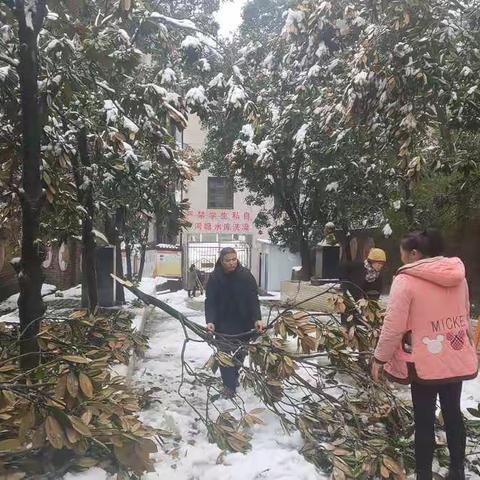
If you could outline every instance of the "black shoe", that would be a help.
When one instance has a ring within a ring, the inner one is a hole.
[[[234,398],[236,394],[235,390],[232,389],[228,387],[224,387],[224,388],[222,392],[222,397],[226,399],[230,399]]]
[[[465,480],[465,471],[463,467],[459,468],[450,468],[448,474],[446,478],[446,480]]]

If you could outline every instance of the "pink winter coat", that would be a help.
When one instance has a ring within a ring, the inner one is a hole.
[[[384,369],[388,377],[400,383],[409,383],[413,381],[421,383],[445,383],[477,377],[478,359],[470,334],[470,305],[464,265],[459,258],[436,257],[427,259],[402,267],[395,278],[391,290],[388,308],[375,354],[377,361],[385,364]],[[410,337],[411,353],[407,353],[405,348],[406,338]]]

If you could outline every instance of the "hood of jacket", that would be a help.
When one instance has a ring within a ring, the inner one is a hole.
[[[418,278],[443,287],[455,287],[465,280],[465,268],[463,262],[458,258],[435,257],[422,260],[418,262],[406,265],[398,270],[398,274],[407,275]]]

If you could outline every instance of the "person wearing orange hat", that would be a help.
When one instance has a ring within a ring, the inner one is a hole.
[[[383,284],[382,271],[387,261],[387,257],[384,250],[377,248],[372,248],[364,262],[349,262],[343,265],[341,277],[343,294],[350,295],[356,302],[362,298],[370,300],[378,301],[383,289]],[[350,315],[346,313],[342,315],[342,323],[347,323],[347,320]]]
[[[342,279],[346,288],[355,301],[365,298],[371,300],[378,300],[381,294],[383,285],[382,277],[381,273],[387,261],[386,254],[384,250],[377,248],[372,248],[364,262],[349,262],[343,265],[343,271]]]

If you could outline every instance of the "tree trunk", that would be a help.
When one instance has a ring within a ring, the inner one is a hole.
[[[119,239],[115,245],[116,274],[117,276],[121,278],[124,276],[123,269],[122,255],[121,242]],[[121,305],[125,304],[125,295],[123,286],[116,282],[116,304]]]
[[[123,231],[124,225],[123,207],[118,207],[113,218],[107,215],[105,222],[105,232],[109,243],[115,247],[115,265],[116,275],[121,278],[123,277],[123,267],[121,245],[122,241],[120,236],[120,232]],[[123,286],[116,282],[115,290],[116,302],[118,304],[125,304],[125,298]]]
[[[146,255],[146,246],[145,244],[141,246],[141,253],[140,260],[139,269],[137,277],[137,281],[140,282],[142,281],[145,263]]]
[[[80,157],[81,165],[76,156],[72,158],[73,173],[77,190],[77,195],[79,203],[84,207],[87,213],[82,222],[82,288],[87,288],[89,310],[93,312],[98,304],[98,295],[95,256],[95,250],[96,246],[93,228],[95,209],[93,197],[93,186],[91,182],[85,187],[83,183],[84,174],[83,169],[90,166],[86,129],[82,128],[77,135],[79,156]]]
[[[133,278],[132,259],[132,250],[130,242],[127,238],[125,241],[126,260],[127,278],[131,282]]]
[[[148,220],[146,223],[144,238],[141,247],[141,253],[139,269],[137,280],[139,282],[142,280],[145,263],[146,255],[146,251],[148,240],[149,231],[150,223]]]
[[[302,276],[303,280],[307,281],[311,279],[312,275],[311,252],[310,245],[307,239],[302,236],[300,239],[300,252],[302,264]]]
[[[412,202],[412,198],[411,183],[407,178],[404,185],[405,201],[405,206],[404,210],[407,223],[409,229],[413,229],[415,226],[415,210]]]
[[[38,49],[38,35],[47,12],[45,0],[30,0],[26,6],[23,0],[15,0],[15,14],[18,22],[19,50],[19,72],[22,119],[22,132],[23,154],[22,187],[20,194],[22,213],[22,226],[21,259],[14,262],[14,266],[17,273],[20,293],[18,301],[21,334],[20,339],[20,365],[23,370],[30,370],[39,364],[39,348],[37,336],[40,328],[41,319],[45,311],[45,306],[42,299],[41,291],[44,278],[41,265],[41,252],[39,234],[40,218],[45,196],[42,186],[41,171],[41,128],[38,95],[38,72],[39,68]]]
[[[116,256],[115,254],[116,266],[116,275],[122,278],[124,274],[123,270],[122,251],[121,245],[122,243],[122,236],[124,232],[125,228],[125,211],[124,207],[120,207],[116,209],[115,218],[115,248]],[[116,282],[116,298],[117,304],[122,305],[125,303],[125,295],[123,286]]]

